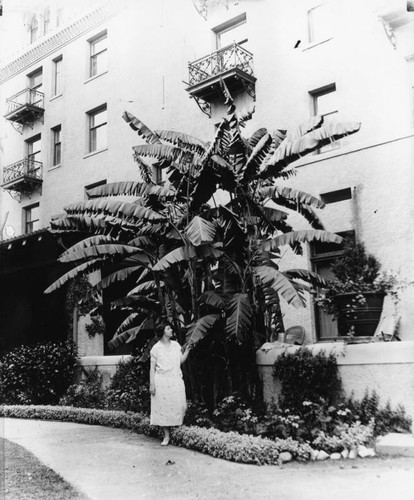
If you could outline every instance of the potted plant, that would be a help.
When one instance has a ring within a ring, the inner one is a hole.
[[[346,325],[349,335],[358,337],[373,336],[376,330],[381,314],[385,295],[390,294],[396,303],[398,299],[398,292],[401,287],[400,282],[394,273],[382,271],[380,262],[372,255],[366,252],[364,245],[357,242],[352,238],[347,238],[344,243],[344,253],[330,266],[334,275],[334,279],[330,280],[325,288],[315,294],[315,303],[326,312]]]

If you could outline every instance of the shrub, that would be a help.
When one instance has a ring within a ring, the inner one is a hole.
[[[322,400],[330,404],[335,402],[340,396],[342,387],[335,356],[332,354],[327,355],[322,351],[315,355],[308,349],[301,348],[296,351],[291,353],[284,352],[276,361],[274,367],[274,376],[279,378],[282,386],[280,399],[279,403],[282,408],[288,408],[293,411],[298,410],[302,410],[304,401],[314,402],[318,403]]]
[[[150,408],[149,377],[149,362],[143,363],[139,361],[140,357],[136,356],[125,362],[121,363],[117,366],[117,370],[111,381],[110,385],[107,391],[107,407],[113,409],[138,412],[142,413],[149,414]]]
[[[373,419],[374,421],[374,429],[373,431],[375,436],[384,435],[390,432],[411,432],[412,419],[406,415],[405,409],[400,404],[394,411],[391,407],[388,401],[386,406],[381,408],[378,394],[374,391],[371,393],[367,390],[361,401],[354,400],[353,395],[346,400],[346,404],[362,423],[366,425]]]
[[[343,424],[336,427],[335,432],[331,435],[326,435],[323,431],[312,441],[312,446],[330,453],[335,452],[340,452],[346,449],[358,448],[359,446],[368,444],[372,441],[374,434],[374,421],[372,418],[368,425],[364,425],[357,421],[351,424]]]
[[[202,402],[194,401],[187,400],[187,410],[184,419],[184,425],[189,426],[193,426],[204,427],[209,428],[213,426],[213,422],[209,411],[206,405]]]
[[[59,404],[65,406],[71,406],[85,408],[104,408],[105,406],[106,393],[102,386],[102,377],[97,368],[93,370],[86,371],[85,378],[81,380],[81,381],[70,386],[64,396],[60,399]]]
[[[7,404],[56,404],[72,382],[75,370],[77,353],[76,346],[71,342],[54,343],[50,342],[45,344],[39,344],[32,346],[22,346],[14,349],[0,359],[0,403]]]

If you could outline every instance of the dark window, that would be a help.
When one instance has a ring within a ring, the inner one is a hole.
[[[325,193],[321,194],[320,197],[325,204],[329,204],[338,202],[350,199],[352,199],[352,193],[351,188],[347,188],[339,190],[338,190]]]
[[[85,186],[84,187],[84,196],[86,200],[89,198],[87,192],[91,189],[107,184],[107,180],[105,179],[90,184]]]
[[[38,203],[24,208],[24,216],[25,230],[25,234],[29,234],[39,229],[40,229],[40,208]]]
[[[311,261],[313,270],[319,274],[324,278],[328,280],[334,277],[331,268],[331,264],[342,254],[343,250],[342,245],[330,243],[316,242],[311,242]],[[328,340],[337,338],[338,336],[347,332],[346,326],[339,322],[322,310],[315,306],[315,311],[316,327],[318,340]],[[355,237],[354,231],[338,232],[338,236],[347,237]]]
[[[53,142],[52,163],[53,167],[61,164],[61,146],[62,148],[61,139],[61,125],[58,126],[53,128],[52,131]]]

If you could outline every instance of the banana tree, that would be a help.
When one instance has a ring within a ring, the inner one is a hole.
[[[125,111],[123,118],[146,143],[133,148],[142,181],[113,183],[88,190],[88,201],[73,204],[65,208],[66,215],[50,223],[53,231],[81,231],[93,234],[71,248],[60,257],[61,262],[71,262],[76,266],[45,291],[51,292],[78,274],[100,269],[108,274],[92,289],[96,293],[104,292],[116,283],[129,283],[125,296],[113,302],[112,307],[121,308],[127,315],[110,342],[111,347],[141,339],[148,340],[148,332],[160,317],[173,321],[181,341],[218,345],[227,368],[231,348],[243,349],[250,369],[254,364],[254,350],[265,330],[281,324],[280,297],[294,307],[304,307],[309,286],[325,285],[323,278],[305,269],[280,270],[280,248],[287,245],[300,254],[303,243],[314,241],[341,243],[341,238],[325,230],[315,210],[324,206],[321,200],[309,194],[277,183],[297,174],[293,163],[299,158],[359,130],[360,123],[325,123],[319,115],[291,131],[277,130],[271,134],[262,127],[245,140],[240,132],[251,115],[239,116],[231,96],[223,83],[227,115],[218,126],[212,142],[203,141],[190,135],[170,130],[152,130],[131,114]],[[288,221],[288,211],[295,211],[305,218],[311,229],[294,231]],[[168,179],[165,187],[153,182],[154,168],[166,170]],[[122,201],[111,199],[122,194]]]

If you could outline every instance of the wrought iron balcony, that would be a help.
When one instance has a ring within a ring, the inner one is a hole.
[[[26,88],[6,100],[7,112],[4,118],[20,127],[20,131],[26,124],[32,127],[35,121],[43,117],[44,111],[44,94],[34,89]]]
[[[1,187],[6,190],[12,191],[19,194],[31,194],[43,183],[42,172],[43,166],[42,162],[37,161],[27,158],[3,168],[3,182]]]
[[[217,98],[217,95],[220,90],[220,80],[224,80],[229,90],[238,90],[243,89],[254,98],[254,88],[256,79],[253,74],[253,55],[239,44],[234,43],[195,61],[189,63],[189,86],[187,89],[191,96],[197,99],[201,99],[207,102],[211,102]]]

